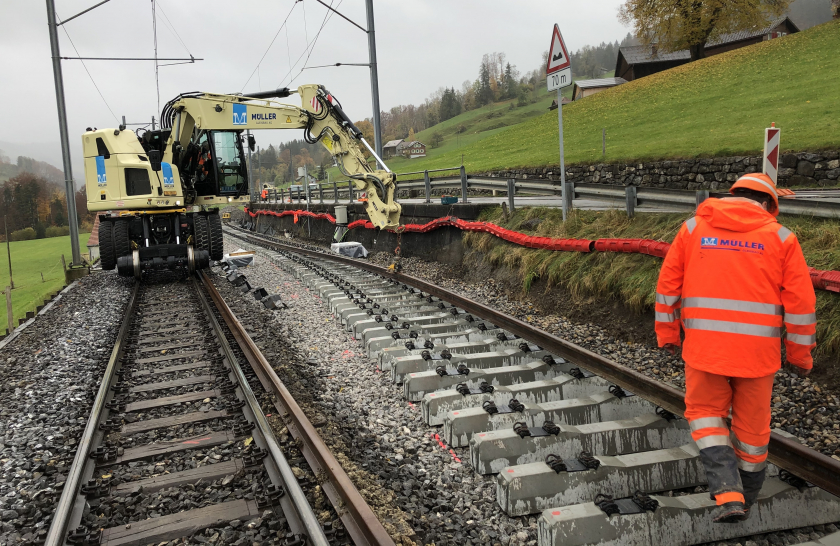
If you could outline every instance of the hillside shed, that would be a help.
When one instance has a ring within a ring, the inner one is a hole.
[[[556,99],[554,99],[549,107],[550,112],[551,111],[556,110],[558,106],[557,103]],[[562,105],[564,105],[568,104],[572,102],[572,100],[566,97],[562,97]]]
[[[392,140],[386,143],[383,147],[383,159],[392,157],[397,156],[399,152],[398,147],[405,141],[401,139],[396,140]]]
[[[616,77],[612,78],[607,78],[587,80],[578,80],[574,82],[573,89],[573,100],[576,101],[586,97],[628,82],[624,78]]]
[[[647,45],[631,46],[623,46],[619,50],[616,66],[615,75],[630,81],[679,66],[690,62],[690,50],[683,50],[672,52],[660,52],[657,43]],[[799,32],[798,27],[787,17],[780,17],[766,26],[722,35],[716,39],[706,44],[705,50],[706,56],[711,56],[790,34]]]
[[[409,158],[426,157],[426,145],[419,141],[412,141],[405,144],[405,145],[401,150],[402,155]]]

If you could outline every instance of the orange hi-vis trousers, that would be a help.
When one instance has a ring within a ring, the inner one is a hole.
[[[710,489],[718,504],[733,501],[744,502],[744,489],[738,472],[763,473],[765,469],[770,435],[771,402],[774,374],[755,378],[730,377],[701,371],[686,365],[685,370],[686,379],[685,416],[689,423],[693,438],[697,444],[705,467]],[[732,417],[731,432],[725,420],[731,413]]]

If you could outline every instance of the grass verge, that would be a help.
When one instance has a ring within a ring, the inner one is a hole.
[[[548,287],[561,286],[569,291],[574,298],[598,297],[617,300],[639,313],[651,310],[654,305],[655,288],[662,259],[640,254],[559,252],[521,247],[484,233],[469,232],[463,235],[466,247],[482,252],[493,266],[505,266],[519,274],[523,292],[529,292],[536,280],[544,280]],[[574,211],[566,222],[562,222],[562,212],[555,208],[520,208],[505,221],[501,208],[490,208],[483,212],[480,219],[514,230],[540,236],[562,238],[642,238],[671,241],[684,221],[693,214],[638,214],[630,220],[623,211]],[[793,231],[799,239],[808,264],[819,269],[840,270],[840,222],[799,216],[783,217],[779,221]],[[840,354],[840,295],[817,290],[817,355],[825,356]]]
[[[16,286],[12,291],[13,312],[15,321],[25,316],[27,312],[32,311],[50,294],[62,288],[65,280],[64,273],[61,263],[61,255],[64,254],[69,265],[71,258],[70,236],[24,241],[15,241],[10,243],[13,278]],[[0,251],[0,290],[4,290],[9,284],[9,274],[5,243],[1,243]],[[4,297],[3,295],[0,316],[0,332],[8,328],[8,324]],[[79,239],[82,250],[86,250],[86,245],[90,234],[80,234]]]

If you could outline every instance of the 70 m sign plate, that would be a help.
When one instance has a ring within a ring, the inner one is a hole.
[[[571,67],[569,67],[548,75],[547,76],[547,85],[548,91],[552,91],[572,85],[572,74]]]

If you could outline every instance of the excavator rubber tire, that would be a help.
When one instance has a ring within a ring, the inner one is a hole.
[[[115,261],[121,257],[131,255],[131,250],[129,234],[129,222],[124,220],[117,220],[113,222],[113,238]]]
[[[113,223],[100,218],[100,222],[98,230],[100,259],[102,270],[113,270],[116,266],[116,259],[113,235]]]
[[[209,249],[210,259],[216,261],[220,261],[224,258],[223,237],[222,224],[220,215],[219,216],[218,212],[208,215]]]
[[[195,246],[196,250],[210,251],[209,245],[208,228],[208,223],[207,216],[203,214],[195,214],[193,217],[194,224]]]

